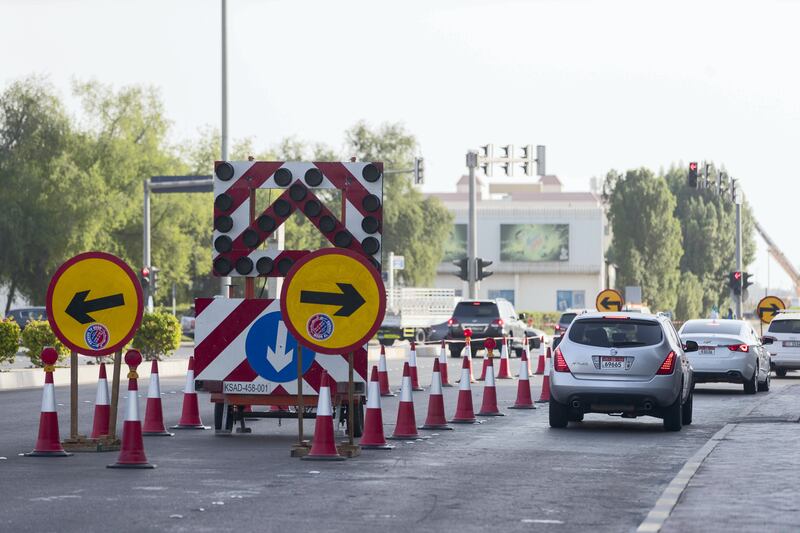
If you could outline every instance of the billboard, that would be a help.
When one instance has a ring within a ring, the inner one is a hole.
[[[452,229],[449,239],[444,243],[444,252],[442,261],[454,261],[466,257],[467,253],[467,224],[455,224]]]
[[[506,262],[565,262],[569,260],[569,224],[501,224],[500,260]]]

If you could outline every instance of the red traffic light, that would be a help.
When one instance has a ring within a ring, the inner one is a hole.
[[[150,272],[149,268],[145,267],[143,267],[140,272],[142,277],[145,278],[149,278]]]
[[[698,163],[696,162],[691,162],[690,161],[689,166],[690,171],[697,171],[698,167]]]
[[[738,281],[739,280],[742,278],[742,272],[738,271],[733,273],[734,277],[734,279]]]

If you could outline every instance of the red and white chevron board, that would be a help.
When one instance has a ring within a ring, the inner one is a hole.
[[[297,395],[296,371],[291,381],[277,383],[263,378],[252,367],[246,355],[245,344],[251,326],[260,318],[267,314],[280,311],[279,300],[267,299],[203,298],[195,300],[196,317],[195,328],[195,380],[220,381],[229,384],[222,390],[252,394]],[[303,375],[303,394],[314,395],[319,391],[322,370],[326,370],[337,383],[348,383],[348,364],[347,355],[330,355],[317,353],[311,366]],[[365,346],[354,353],[354,381],[365,383],[367,374],[367,350]],[[232,384],[240,388],[228,390]]]
[[[258,248],[297,210],[304,214],[334,246],[350,249],[368,257],[376,268],[380,271],[383,199],[383,164],[379,162],[311,162],[219,161],[215,163],[214,184],[215,203],[214,207],[213,262],[215,275],[245,277],[284,276],[295,261],[309,252]],[[255,189],[284,189],[283,193],[262,213],[256,213],[251,224],[251,192]],[[315,189],[340,189],[345,207],[342,219],[327,208],[314,192]]]

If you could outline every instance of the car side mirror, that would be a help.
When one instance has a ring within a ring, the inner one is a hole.
[[[763,345],[770,345],[774,343],[775,342],[775,338],[771,337],[765,337],[762,337],[761,341]]]
[[[520,320],[525,320],[526,318],[526,314],[524,313],[519,313],[518,318]]]
[[[683,346],[684,352],[695,352],[699,350],[699,346],[698,346],[697,342],[691,340],[687,340]]]

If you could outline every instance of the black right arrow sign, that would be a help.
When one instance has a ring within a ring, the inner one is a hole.
[[[763,316],[767,314],[772,314],[773,316],[778,313],[781,309],[780,307],[773,303],[770,307],[759,307],[758,311],[760,316]]]
[[[341,292],[337,293],[327,292],[310,291],[302,290],[300,296],[300,302],[303,303],[324,305],[339,306],[339,309],[333,315],[346,317],[350,316],[360,308],[366,302],[358,291],[350,283],[336,283]]]

